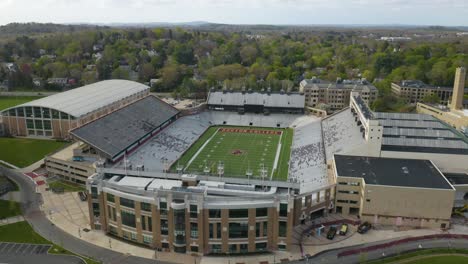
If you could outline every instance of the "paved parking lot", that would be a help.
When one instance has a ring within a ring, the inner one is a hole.
[[[0,242],[0,255],[34,255],[47,254],[48,251],[51,247],[51,245],[31,244],[16,243],[12,243]]]
[[[51,247],[51,245],[34,244],[14,243],[0,242],[0,263],[19,264],[26,264],[30,263],[41,264],[82,264],[84,263],[82,259],[74,256],[48,254],[48,251]]]

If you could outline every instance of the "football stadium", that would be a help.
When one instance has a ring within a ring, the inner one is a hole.
[[[349,106],[326,117],[317,117],[305,112],[305,95],[301,93],[260,91],[219,91],[211,90],[205,103],[188,109],[177,109],[152,95],[146,95],[68,131],[76,143],[68,158],[57,154],[46,157],[46,168],[50,174],[74,182],[87,184],[90,227],[109,235],[158,250],[202,255],[211,254],[235,254],[287,250],[298,244],[305,227],[330,215],[352,216],[371,223],[418,228],[449,228],[452,206],[464,195],[448,177],[465,175],[468,158],[468,139],[452,127],[429,115],[406,113],[381,113],[372,111],[358,93],[351,93]]]

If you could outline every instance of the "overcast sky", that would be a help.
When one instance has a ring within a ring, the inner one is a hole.
[[[242,24],[401,24],[424,25],[453,25],[468,26],[468,0],[0,0],[0,24],[5,24],[13,22],[42,22],[69,23],[84,22],[88,23],[131,22],[172,22],[205,21],[221,23]]]

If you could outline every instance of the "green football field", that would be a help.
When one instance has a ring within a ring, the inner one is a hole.
[[[290,151],[290,147],[292,142],[292,131],[288,129],[256,128],[247,127],[210,127],[194,145],[174,164],[173,168],[178,165],[184,167],[185,171],[192,173],[217,175],[219,163],[224,164],[224,177],[246,177],[249,170],[252,174],[251,179],[261,179],[263,174],[267,180],[287,180],[287,175]]]
[[[26,96],[0,96],[0,111],[1,111],[7,108],[15,106],[21,104],[31,101],[36,100],[41,98],[42,97]]]

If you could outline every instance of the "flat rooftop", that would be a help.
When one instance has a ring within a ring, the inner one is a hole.
[[[366,184],[391,186],[423,188],[442,189],[454,189],[447,180],[433,164],[430,160],[401,159],[372,157],[357,156],[339,155],[334,155],[337,172],[337,176],[363,178]]]

